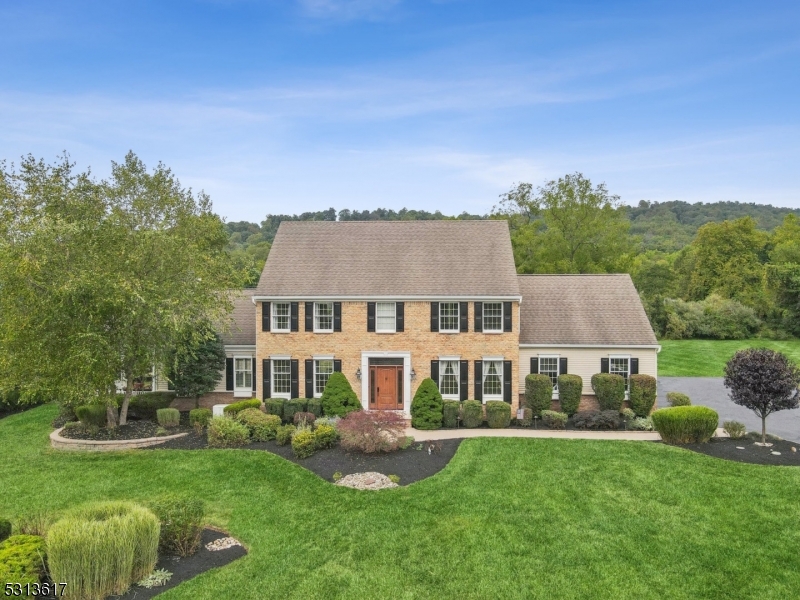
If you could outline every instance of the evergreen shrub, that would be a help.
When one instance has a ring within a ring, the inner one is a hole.
[[[431,378],[426,378],[421,383],[415,394],[411,405],[412,427],[423,430],[432,430],[441,428],[443,416],[443,401],[437,385]]]

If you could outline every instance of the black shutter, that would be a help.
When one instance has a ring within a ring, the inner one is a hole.
[[[291,387],[290,394],[293,399],[299,397],[299,361],[296,359],[290,359]]]
[[[503,401],[507,403],[512,403],[512,361],[503,361]]]
[[[530,358],[530,373],[533,374],[538,374],[538,356],[534,356]]]
[[[468,302],[461,302],[459,307],[460,325],[460,332],[468,332]]]
[[[333,302],[333,328],[334,332],[342,332],[341,321],[341,302]]]
[[[482,332],[482,302],[474,302],[474,309],[475,312],[474,317],[474,328],[475,332]]]
[[[342,361],[339,359],[334,359],[333,364],[334,362],[334,372],[342,372]]]
[[[431,302],[431,332],[439,332],[439,302]]]
[[[630,361],[630,375],[634,375],[639,373],[639,359],[637,358],[631,358]]]
[[[512,332],[512,302],[503,302],[503,332]]]
[[[559,375],[566,374],[568,373],[568,359],[565,357],[560,357],[559,362]]]
[[[262,302],[262,331],[269,332],[270,330],[270,306],[271,306],[269,302]]]
[[[314,302],[305,302],[305,332],[313,332],[314,314]]]
[[[290,330],[293,332],[299,332],[299,302],[290,302]]]
[[[226,391],[234,391],[234,358],[226,358]]]
[[[601,358],[601,363],[600,372],[603,373],[609,373],[609,358]]]
[[[463,401],[468,399],[468,387],[469,383],[468,372],[468,361],[464,360],[460,360],[460,379],[459,384],[460,400]]]
[[[314,367],[313,363],[313,359],[305,359],[305,398],[314,398],[314,375],[313,371]]]
[[[396,302],[396,332],[404,332],[404,302]]]
[[[255,391],[257,390],[257,367],[255,358],[253,358],[252,361],[252,390]]]
[[[439,386],[439,360],[431,360],[431,378],[437,386],[437,389]]]
[[[367,332],[376,332],[376,302],[367,302]]]
[[[262,392],[263,399],[269,399],[271,396],[271,379],[270,375],[271,371],[271,364],[269,359],[262,359],[262,378],[263,394]]]
[[[475,400],[482,401],[483,398],[482,393],[482,361],[476,360],[474,363],[474,388]]]

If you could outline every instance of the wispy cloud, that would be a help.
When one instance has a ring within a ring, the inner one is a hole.
[[[363,19],[372,20],[384,18],[399,4],[401,0],[298,0],[303,11],[307,16],[320,19],[327,19],[348,20]]]

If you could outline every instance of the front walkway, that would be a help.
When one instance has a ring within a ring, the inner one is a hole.
[[[406,428],[406,435],[412,437],[418,442],[434,440],[480,437],[517,437],[540,438],[579,439],[614,440],[643,441],[660,441],[660,435],[656,432],[616,431],[593,431],[534,429],[493,429],[481,428],[471,429],[467,428],[431,430],[431,431]],[[719,435],[722,430],[717,430]]]

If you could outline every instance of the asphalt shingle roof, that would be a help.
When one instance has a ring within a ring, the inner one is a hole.
[[[252,301],[252,297],[255,290],[251,289],[246,289],[236,293],[238,294],[234,298],[234,307],[231,316],[232,318],[227,331],[220,334],[225,345],[255,345],[256,341],[256,306]]]

